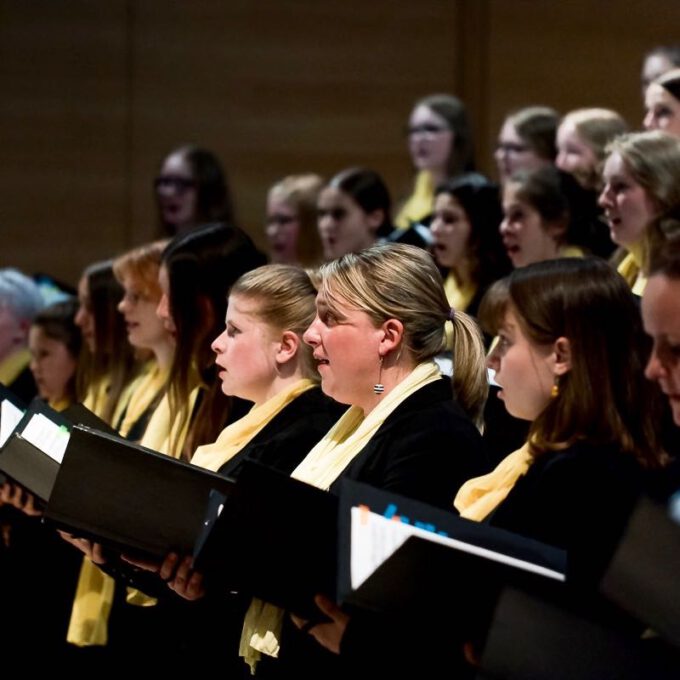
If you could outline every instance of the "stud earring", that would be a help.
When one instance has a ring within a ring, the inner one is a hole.
[[[374,394],[378,395],[383,393],[385,388],[383,384],[381,383],[382,373],[383,361],[384,357],[380,356],[379,374],[378,381],[373,387]]]

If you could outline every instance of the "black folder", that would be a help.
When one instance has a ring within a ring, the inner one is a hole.
[[[676,647],[680,647],[680,526],[669,517],[667,505],[643,497],[638,503],[618,548],[601,583],[602,592]]]
[[[399,613],[410,610],[425,611],[432,606],[440,610],[449,606],[458,611],[464,611],[465,603],[470,597],[470,606],[474,606],[475,597],[491,583],[515,582],[533,584],[555,583],[558,588],[566,581],[566,555],[564,551],[492,526],[460,518],[454,513],[345,479],[341,487],[339,514],[338,600],[343,603],[386,614]],[[351,575],[352,543],[352,508],[363,508],[403,525],[420,527],[419,535],[411,536],[356,588],[352,588]],[[458,542],[455,547],[436,542],[438,533]]]
[[[5,400],[22,412],[26,412],[26,404],[1,382],[0,385],[0,406]],[[0,471],[0,484],[7,482],[7,476]],[[2,422],[2,417],[1,406],[0,409],[0,425]],[[4,445],[5,441],[1,441],[0,445]],[[7,438],[9,438],[10,432]]]
[[[539,596],[517,588],[506,588],[500,597],[482,655],[477,680],[651,680],[668,680],[677,678],[679,666],[676,659],[660,650],[650,641],[643,640],[632,632],[624,632],[604,623],[601,617],[591,615],[579,600]]]
[[[0,451],[0,470],[6,478],[22,486],[36,496],[39,500],[44,502],[48,499],[59,469],[59,462],[24,438],[22,434],[34,416],[43,415],[57,425],[67,430],[71,427],[71,422],[62,415],[49,407],[45,402],[39,399],[34,399],[29,406],[21,420]]]
[[[114,434],[114,430],[105,422],[80,403],[73,404],[62,412],[55,411],[40,398],[36,398],[31,403],[14,431],[0,451],[0,471],[8,478],[24,487],[44,503],[48,500],[59,469],[59,462],[25,439],[22,433],[32,418],[40,413],[56,424],[70,431],[74,424],[85,424],[93,428]]]
[[[45,521],[78,536],[95,540],[119,552],[142,558],[162,559],[170,551],[191,554],[203,522],[210,491],[215,489],[227,495],[233,484],[232,480],[117,437],[83,426],[74,426],[45,514]]]
[[[320,615],[313,601],[314,595],[322,592],[335,597],[337,550],[337,498],[331,494],[259,464],[245,460],[242,465],[235,487],[224,504],[215,496],[201,536],[197,539],[193,566],[204,573],[209,588],[238,590],[257,597],[307,618]]]
[[[96,430],[116,436],[118,436],[117,431],[107,423],[91,411],[81,403],[74,403],[60,413],[73,425],[83,425]]]
[[[26,410],[26,404],[13,392],[7,386],[0,382],[0,401],[5,400],[5,399],[9,401],[21,410]]]

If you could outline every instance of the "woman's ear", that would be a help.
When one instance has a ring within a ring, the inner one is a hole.
[[[385,219],[385,211],[382,209],[377,209],[367,214],[367,222],[372,233],[377,232],[380,227]]]
[[[554,375],[560,376],[565,374],[571,370],[572,365],[572,361],[570,341],[565,337],[559,337],[555,342],[553,346],[554,365],[553,370]]]
[[[286,329],[282,334],[279,340],[276,341],[276,346],[275,359],[277,363],[282,364],[294,359],[301,345],[301,341],[298,335],[292,331]]]
[[[568,224],[566,220],[562,219],[557,219],[546,224],[546,229],[549,235],[559,244],[563,242],[566,235]]]
[[[388,319],[382,324],[381,329],[383,333],[383,336],[380,342],[380,350],[381,356],[384,356],[398,347],[403,339],[404,333],[404,327],[402,322],[396,319]]]

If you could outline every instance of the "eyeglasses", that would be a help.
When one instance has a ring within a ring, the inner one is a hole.
[[[317,212],[317,216],[319,220],[327,216],[331,217],[335,221],[339,221],[347,216],[347,210],[343,208],[328,209],[330,210],[319,209]]]
[[[290,224],[296,221],[296,217],[288,215],[278,214],[273,214],[267,218],[266,223],[269,226],[277,225],[278,226],[285,226]]]
[[[440,133],[450,131],[448,127],[438,125],[430,123],[431,124],[424,124],[408,126],[405,131],[407,136],[421,135],[427,137],[432,137]]]
[[[516,143],[503,143],[499,142],[496,146],[496,151],[501,153],[508,154],[519,154],[529,150],[529,147],[525,145]]]
[[[157,192],[164,192],[171,191],[177,193],[183,193],[197,186],[195,180],[183,177],[167,175],[155,178],[154,183],[154,187]]]

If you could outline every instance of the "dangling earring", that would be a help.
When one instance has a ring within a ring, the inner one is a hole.
[[[384,391],[384,386],[381,382],[383,362],[384,357],[380,355],[379,373],[378,382],[373,386],[373,390],[376,395],[382,394]]]
[[[554,383],[551,388],[551,392],[550,394],[551,398],[556,398],[559,394],[559,377],[555,375]]]

